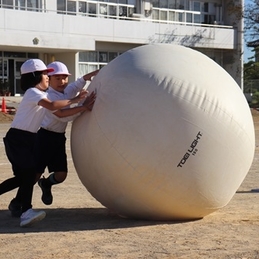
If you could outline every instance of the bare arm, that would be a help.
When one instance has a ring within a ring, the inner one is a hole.
[[[55,112],[53,114],[58,117],[61,118],[72,116],[78,113],[80,113],[86,110],[87,110],[87,108],[83,106],[79,106],[75,107],[66,109],[62,109],[58,110]]]
[[[82,106],[72,107],[74,108],[63,109],[59,110],[54,113],[53,114],[60,118],[71,116],[75,115],[76,114],[84,111],[87,110],[91,111],[95,102],[96,98],[96,94],[97,93],[93,92],[88,96],[87,97]]]
[[[77,96],[69,100],[64,100],[50,101],[49,99],[45,98],[40,100],[38,104],[39,105],[49,110],[58,110],[70,105],[74,103],[77,103],[85,98],[88,92],[84,90],[82,90]]]

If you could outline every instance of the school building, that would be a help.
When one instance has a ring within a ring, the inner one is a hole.
[[[10,91],[11,95],[22,95],[19,83],[20,77],[20,66],[27,58],[40,58],[47,64],[55,60],[63,62],[68,66],[71,75],[70,82],[86,73],[102,67],[117,56],[130,49],[141,45],[158,43],[179,44],[198,50],[217,62],[221,66],[234,78],[243,89],[243,22],[242,13],[244,4],[242,0],[209,0],[205,1],[179,0],[71,0],[0,0],[0,82]]]

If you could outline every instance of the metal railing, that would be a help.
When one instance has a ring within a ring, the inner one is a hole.
[[[136,13],[134,5],[123,4],[119,4],[107,2],[87,1],[84,9],[72,10],[50,10],[43,8],[25,6],[13,5],[0,4],[0,8],[12,9],[17,10],[26,11],[43,12],[47,13],[54,12],[59,14],[81,16],[114,19],[118,19],[150,22],[170,24],[170,23],[195,26],[229,28],[233,28],[233,26],[228,26],[216,23],[214,24],[208,24],[197,22],[200,12],[193,11],[161,8],[153,8],[150,10],[146,10],[142,13]]]

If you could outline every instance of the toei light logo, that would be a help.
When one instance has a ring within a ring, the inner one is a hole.
[[[202,136],[202,133],[200,132],[198,132],[195,139],[194,139],[189,148],[179,163],[178,163],[177,167],[183,167],[183,166],[191,155],[195,155],[197,152],[198,151],[197,146]]]

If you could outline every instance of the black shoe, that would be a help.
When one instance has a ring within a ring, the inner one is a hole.
[[[45,205],[49,205],[52,204],[53,198],[51,191],[51,185],[50,187],[46,187],[43,185],[43,181],[46,179],[39,179],[38,184],[42,191],[42,198],[41,196],[42,201]]]
[[[15,199],[12,199],[8,207],[8,208],[10,211],[12,216],[15,217],[20,217],[22,213],[21,203],[14,198]]]

